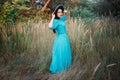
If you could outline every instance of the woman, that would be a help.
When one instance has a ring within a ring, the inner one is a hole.
[[[71,66],[72,62],[71,49],[69,40],[66,30],[66,25],[65,23],[66,17],[67,16],[63,15],[64,9],[62,5],[59,5],[55,7],[54,10],[53,15],[52,13],[52,18],[49,24],[49,28],[55,32],[56,34],[56,36],[53,44],[52,55],[52,60],[50,66],[50,71],[53,73],[59,73],[63,71],[64,70],[66,70]]]

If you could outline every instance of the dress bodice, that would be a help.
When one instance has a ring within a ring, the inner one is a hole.
[[[66,20],[66,16],[63,16],[59,19],[54,19],[53,21],[53,25],[51,29],[55,29],[57,33],[58,34],[62,34],[66,33],[66,25],[64,21]]]

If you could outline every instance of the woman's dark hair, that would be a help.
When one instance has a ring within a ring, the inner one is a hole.
[[[58,10],[61,9],[63,13],[64,9],[63,6],[59,6],[61,7],[58,7],[54,13],[55,15],[55,19],[59,19],[59,17],[57,15]]]
[[[59,19],[59,17],[57,15],[58,10],[61,9],[63,13],[64,9],[65,8],[61,5],[59,5],[54,8],[55,19]],[[53,29],[53,33],[56,33],[55,29]]]

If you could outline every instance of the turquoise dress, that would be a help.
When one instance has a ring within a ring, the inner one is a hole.
[[[64,21],[66,20],[66,16],[62,16],[61,19],[54,19],[53,21],[53,25],[51,29],[50,27],[51,30],[55,29],[56,31],[56,36],[54,40],[52,51],[52,60],[50,66],[50,68],[49,68],[52,73],[59,73],[63,71],[64,70],[66,70],[71,66],[72,62],[71,50],[70,43],[66,30],[66,25]]]

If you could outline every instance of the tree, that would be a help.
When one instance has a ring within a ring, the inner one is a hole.
[[[94,8],[96,12],[100,14],[100,15],[111,16],[117,17],[120,16],[120,7],[119,3],[120,5],[120,0],[101,0],[96,3],[95,4]]]
[[[120,17],[120,0],[106,0],[110,3],[108,4],[111,4],[112,8],[111,7],[111,12],[112,12],[114,16],[118,16],[119,15]]]
[[[41,11],[50,10],[51,9],[58,4],[63,4],[70,5],[68,4],[72,1],[70,0],[44,0],[43,2],[44,4],[43,9],[42,7]],[[50,8],[47,8],[48,7]]]
[[[52,0],[47,0],[47,1],[44,6],[41,10],[41,11],[45,11],[45,10],[47,6],[50,2]]]

